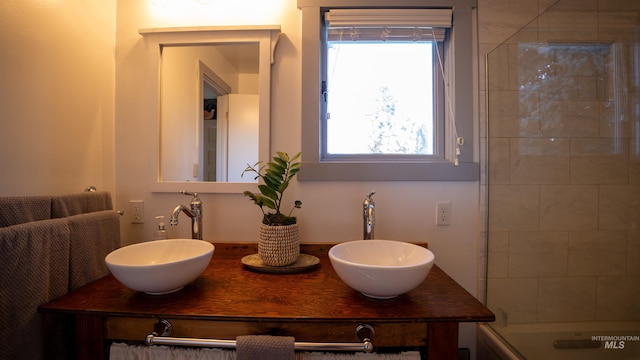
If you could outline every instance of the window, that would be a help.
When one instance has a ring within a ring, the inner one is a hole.
[[[451,9],[420,10],[412,9],[366,9],[362,10],[344,9],[332,9],[324,12],[322,72],[322,89],[325,95],[321,102],[321,127],[325,129],[321,138],[321,160],[357,160],[426,160],[443,159],[444,92],[441,61],[445,31],[451,26]]]
[[[303,166],[298,178],[302,180],[478,180],[479,166],[473,160],[471,9],[452,11],[453,5],[426,8],[424,4],[429,2],[406,0],[387,2],[395,8],[371,8],[371,1],[349,0],[338,2],[330,0],[299,0],[298,4],[303,10],[303,121],[302,128]],[[445,2],[468,4],[468,0],[450,0]],[[455,33],[451,25],[454,16],[456,21]],[[458,44],[468,45],[466,49],[459,48]],[[456,81],[461,74],[463,81]]]

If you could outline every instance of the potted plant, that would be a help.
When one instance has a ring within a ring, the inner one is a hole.
[[[258,192],[245,191],[243,194],[251,199],[255,204],[259,206],[263,214],[263,218],[260,227],[258,247],[258,253],[264,264],[270,266],[284,266],[289,265],[297,260],[300,254],[300,245],[297,218],[291,214],[296,208],[300,208],[302,204],[300,200],[295,201],[293,206],[287,214],[283,213],[281,208],[284,194],[290,182],[299,171],[301,163],[297,160],[302,156],[300,152],[291,157],[285,152],[277,152],[270,162],[264,164],[260,161],[252,166],[248,165],[241,176],[248,172],[256,174],[254,179],[259,179]]]

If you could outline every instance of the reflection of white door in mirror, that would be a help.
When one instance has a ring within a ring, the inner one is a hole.
[[[203,119],[201,130],[198,156],[199,154],[198,179],[200,181],[227,182],[227,145],[228,137],[226,120],[227,96],[232,91],[231,87],[218,76],[206,64],[199,60],[198,75],[199,93],[197,97],[201,99],[202,107],[202,116],[198,119]]]
[[[244,94],[229,94],[228,123],[228,182],[237,182],[252,180],[254,178],[243,179],[241,175],[247,165],[254,165],[257,161],[256,154],[258,154],[258,95]]]
[[[268,161],[270,156],[269,135],[270,91],[271,66],[274,60],[274,51],[280,35],[280,26],[259,26],[169,28],[165,29],[140,29],[149,52],[149,67],[150,91],[146,99],[151,115],[150,129],[157,134],[157,151],[150,157],[158,160],[150,167],[153,192],[174,192],[182,190],[204,193],[240,193],[253,182],[253,178],[239,177],[247,164],[253,164],[259,160]],[[205,123],[205,110],[203,106],[205,82],[200,66],[204,62],[213,72],[211,79],[217,77],[229,86],[229,102],[228,111],[222,110],[218,93],[216,115]],[[171,53],[177,53],[184,60],[183,65],[169,70]],[[255,72],[246,71],[247,59],[251,59]],[[242,103],[236,110],[233,104],[236,100]]]
[[[227,182],[228,166],[228,123],[229,95],[222,95],[218,97],[217,108],[218,116],[216,137],[217,149],[216,159],[215,163],[217,176],[215,181],[219,182]]]

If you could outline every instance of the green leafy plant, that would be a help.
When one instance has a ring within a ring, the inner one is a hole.
[[[243,171],[242,176],[246,173],[255,173],[255,179],[261,179],[262,183],[258,185],[259,193],[254,193],[250,191],[244,191],[244,195],[250,198],[255,204],[259,206],[263,214],[263,218],[262,223],[273,226],[284,225],[289,225],[297,223],[296,217],[291,215],[296,208],[301,208],[302,202],[298,200],[295,201],[293,207],[289,213],[285,215],[281,211],[281,206],[284,192],[288,187],[291,179],[299,172],[301,164],[299,160],[301,154],[300,152],[291,157],[285,152],[276,152],[277,156],[273,157],[271,161],[264,164],[260,161],[252,166],[248,165],[246,169]],[[265,210],[265,208],[273,210],[274,211]]]

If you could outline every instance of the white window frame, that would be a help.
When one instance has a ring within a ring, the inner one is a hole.
[[[302,165],[298,178],[303,181],[476,181],[479,177],[479,163],[474,160],[474,87],[476,83],[474,79],[473,58],[474,50],[473,12],[477,0],[298,0],[298,6],[302,11]],[[445,155],[443,159],[420,160],[388,160],[384,159],[364,161],[355,160],[351,157],[345,160],[323,159],[321,155],[321,110],[321,95],[322,14],[328,8],[453,8],[453,40],[448,51],[451,61],[445,61],[451,104],[455,119],[448,115],[445,124]],[[465,139],[460,154],[456,156],[456,138]],[[457,132],[457,137],[453,133],[453,119]],[[457,166],[453,164],[457,156]]]

